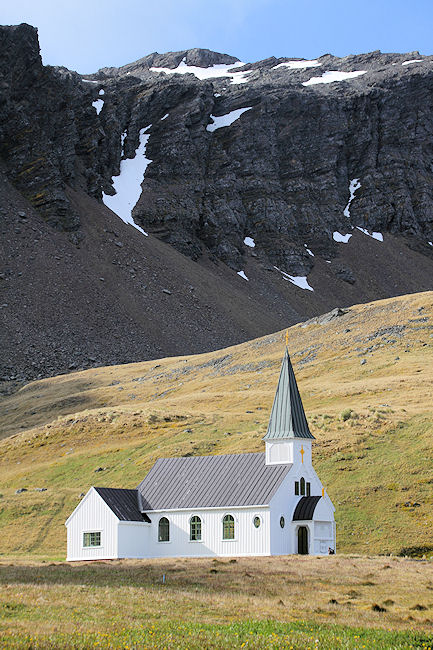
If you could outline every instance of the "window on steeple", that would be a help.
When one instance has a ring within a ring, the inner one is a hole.
[[[300,480],[300,492],[302,496],[305,496],[305,479],[302,477]]]
[[[307,482],[306,485],[306,496],[310,496],[311,494],[311,486],[310,482]]]
[[[299,481],[295,481],[295,495],[299,495]]]

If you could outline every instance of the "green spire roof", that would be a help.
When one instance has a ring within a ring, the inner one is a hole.
[[[314,439],[314,436],[310,433],[302,402],[297,385],[293,369],[288,352],[287,347],[286,349],[281,368],[279,380],[275,396],[265,440],[276,439],[299,438],[304,438]]]

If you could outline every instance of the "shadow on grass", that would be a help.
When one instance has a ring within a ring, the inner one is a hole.
[[[218,560],[212,559],[198,567],[185,564],[177,565],[170,563],[124,565],[118,560],[104,560],[78,564],[70,563],[39,565],[35,566],[29,565],[0,564],[0,585],[9,584],[26,584],[79,585],[109,587],[127,586],[132,587],[155,587],[161,585],[164,589],[177,588],[190,588],[211,591],[220,590],[223,582],[225,589],[232,592],[245,590],[245,567],[237,567],[235,562],[222,562]],[[249,584],[261,582],[260,573],[256,577],[249,574]]]

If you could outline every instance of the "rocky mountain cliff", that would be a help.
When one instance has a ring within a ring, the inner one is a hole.
[[[65,68],[42,66],[36,28],[21,25],[0,28],[0,187],[3,252],[0,273],[4,346],[1,373],[5,379],[43,376],[78,366],[125,362],[167,354],[199,352],[268,332],[340,305],[432,288],[433,242],[433,56],[375,53],[337,58],[327,54],[314,61],[273,58],[245,65],[233,56],[197,49],[165,54],[155,53],[120,68],[105,68],[84,77]]]
[[[198,79],[192,75],[173,75],[173,68],[185,72],[178,60],[187,53],[179,53],[167,62],[165,71],[158,72],[151,57],[117,70],[102,71],[94,78],[104,82],[107,98],[100,118],[114,122],[109,100],[110,88],[116,94],[131,74],[137,77],[133,106],[121,127],[135,139],[138,126],[153,124],[147,152],[153,162],[147,170],[140,199],[133,213],[137,222],[195,260],[206,249],[236,270],[242,267],[245,235],[253,238],[259,251],[272,263],[295,275],[306,275],[315,263],[304,247],[331,257],[336,251],[333,232],[349,233],[353,225],[372,231],[398,233],[412,239],[412,245],[428,254],[433,233],[432,206],[432,148],[433,58],[411,55],[384,55],[377,53],[340,59],[327,55],[314,62],[271,60],[232,69],[232,77]],[[229,128],[211,130],[213,119],[248,108]],[[358,187],[348,210],[351,184]],[[116,163],[110,171],[117,173]]]

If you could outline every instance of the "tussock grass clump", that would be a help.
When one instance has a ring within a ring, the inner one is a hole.
[[[433,557],[433,545],[425,545],[421,546],[413,546],[403,547],[398,554],[399,556],[404,557],[420,558],[425,557]]]

